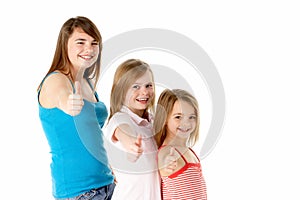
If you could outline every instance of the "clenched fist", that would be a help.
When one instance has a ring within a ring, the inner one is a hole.
[[[77,80],[75,83],[75,92],[74,94],[70,94],[68,98],[67,105],[67,111],[71,116],[75,116],[79,114],[81,111],[84,104],[84,103],[81,92],[81,86],[79,82]]]

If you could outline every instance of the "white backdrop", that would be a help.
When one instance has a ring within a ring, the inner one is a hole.
[[[236,0],[222,1],[215,0],[209,1],[157,1],[81,1],[74,0],[70,1],[7,1],[1,5],[1,49],[1,77],[0,81],[1,99],[1,123],[0,146],[1,163],[0,167],[1,199],[36,199],[51,200],[51,180],[49,167],[50,161],[49,147],[43,134],[38,115],[38,106],[36,96],[36,88],[51,64],[59,30],[61,26],[68,18],[82,15],[91,19],[99,28],[104,41],[123,32],[141,28],[160,28],[172,30],[185,35],[200,45],[212,59],[222,79],[226,97],[226,118],[221,137],[213,151],[202,162],[203,171],[207,183],[209,200],[230,199],[300,199],[299,187],[300,183],[299,140],[300,99],[299,90],[300,80],[298,76],[300,45],[299,7],[295,0],[275,1],[268,0],[240,1]]]

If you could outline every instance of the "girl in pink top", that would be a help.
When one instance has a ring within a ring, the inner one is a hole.
[[[111,92],[110,105],[110,113],[107,125],[104,130],[107,138],[106,148],[110,162],[115,174],[117,182],[115,190],[113,195],[112,200],[122,200],[126,199],[135,200],[161,200],[160,189],[160,179],[156,161],[157,147],[154,137],[152,112],[154,107],[155,95],[154,80],[152,71],[147,63],[137,59],[129,59],[120,64],[115,73]]]
[[[199,136],[199,112],[197,100],[191,94],[186,91],[178,89],[170,90],[166,89],[161,94],[158,100],[154,123],[154,128],[156,132],[155,138],[159,148],[157,156],[159,170],[161,177],[161,191],[163,200],[180,200],[184,199],[195,200],[206,200],[207,198],[205,181],[202,172],[200,161],[198,157],[191,148],[196,142]]]

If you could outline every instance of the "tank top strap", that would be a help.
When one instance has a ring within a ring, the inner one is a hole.
[[[40,91],[43,85],[43,84],[47,77],[53,74],[59,73],[57,72],[52,72],[48,74],[42,79],[42,80],[40,85],[38,89],[38,96],[40,93]]]
[[[187,163],[188,163],[184,156],[177,148],[173,147],[178,153],[187,165]]]
[[[89,85],[92,90],[93,92],[94,90],[94,86],[93,88],[91,81],[90,83],[90,79],[86,78],[87,81]],[[97,93],[95,90],[94,94],[97,101],[98,103],[99,99],[99,98]]]
[[[181,152],[176,148],[172,146],[170,147],[173,147],[178,154],[179,154],[186,164],[188,163],[184,156],[183,157],[183,153],[182,155]],[[158,151],[162,150],[161,149],[166,147],[168,145],[161,145],[163,146],[159,147]]]
[[[40,94],[40,90],[41,90],[43,84],[47,77],[51,76],[49,75],[60,73],[56,71],[55,71],[53,72],[52,72],[46,75],[43,79],[38,89],[38,96]],[[72,86],[73,92],[74,94],[75,92],[75,88],[73,83],[70,79],[68,76],[68,78]]]
[[[196,157],[199,162],[200,162],[200,159],[199,158],[192,148],[189,147],[189,149]]]

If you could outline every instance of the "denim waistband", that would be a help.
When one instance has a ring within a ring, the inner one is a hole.
[[[81,200],[81,199],[84,200],[92,199],[94,197],[98,195],[102,197],[104,199],[111,199],[111,197],[115,187],[115,183],[113,183],[111,184],[97,188],[91,190],[83,194],[78,196],[76,199]]]
[[[112,196],[115,187],[115,183],[113,183],[111,184],[97,188],[89,190],[91,191],[86,192],[83,194],[79,195],[76,197],[71,198],[55,199],[58,200],[88,200],[96,198],[106,199],[110,200]]]

